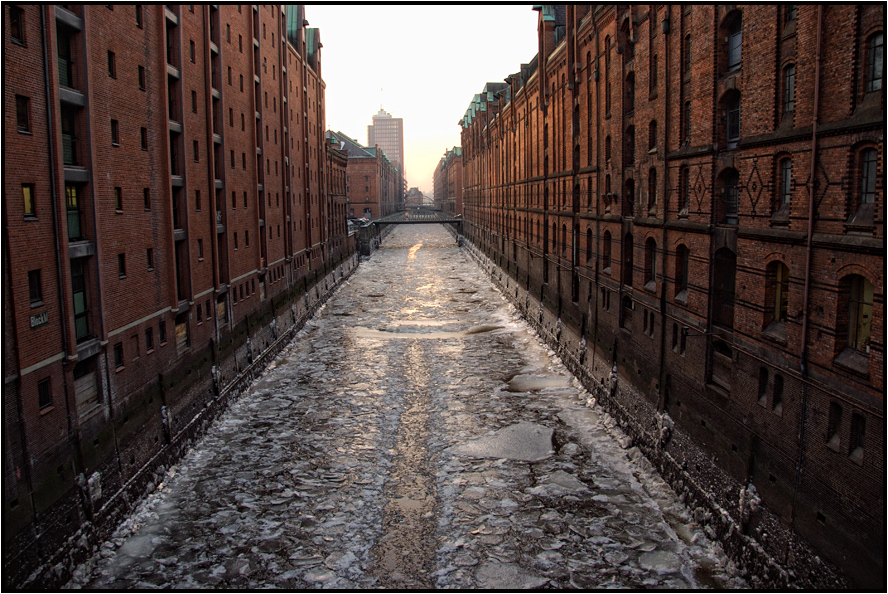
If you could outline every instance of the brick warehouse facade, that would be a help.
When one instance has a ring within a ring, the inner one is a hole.
[[[446,213],[454,216],[463,214],[463,180],[462,151],[461,147],[456,147],[447,151],[438,164],[433,175],[434,195],[436,205]]]
[[[379,146],[364,147],[351,138],[340,132],[327,131],[326,136],[332,146],[339,147],[347,153],[347,190],[349,206],[348,217],[375,219],[390,215],[397,211],[402,201],[404,180],[399,171]]]
[[[462,123],[466,234],[480,260],[641,448],[758,585],[885,588],[884,331],[884,7],[880,5],[539,5],[539,55],[502,83],[489,83],[471,103]]]
[[[3,242],[4,344],[3,475],[4,585],[57,585],[78,542],[98,539],[186,446],[227,395],[236,392],[354,264],[354,243],[346,231],[345,157],[326,142],[319,30],[308,28],[303,5],[4,5],[4,32]],[[48,573],[29,575],[42,564],[53,567]]]

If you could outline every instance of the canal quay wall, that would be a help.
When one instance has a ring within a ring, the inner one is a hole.
[[[222,342],[193,353],[130,398],[126,409],[115,411],[115,419],[107,430],[115,445],[110,454],[97,463],[97,471],[79,481],[79,487],[55,511],[56,518],[45,518],[44,523],[52,521],[57,529],[53,535],[38,535],[36,530],[20,542],[17,566],[4,566],[4,583],[13,587],[33,589],[58,589],[70,579],[72,568],[87,559],[131,512],[139,501],[157,488],[169,467],[177,463],[226,409],[291,341],[295,335],[360,264],[360,256],[354,252],[328,271],[296,285],[288,292],[271,299],[224,335]],[[139,460],[142,465],[121,484],[122,468],[128,468]],[[77,525],[65,519],[79,516],[87,519]]]
[[[626,449],[637,448],[652,464],[694,514],[695,519],[712,539],[719,541],[753,587],[771,589],[803,588],[824,589],[844,589],[852,587],[846,577],[789,529],[773,514],[762,506],[757,494],[729,475],[711,452],[677,428],[667,414],[661,414],[643,394],[641,373],[622,364],[615,357],[615,349],[603,344],[587,343],[584,336],[597,334],[565,310],[559,317],[557,305],[545,296],[542,300],[517,279],[515,267],[505,269],[494,260],[495,254],[487,253],[468,238],[459,236],[452,227],[447,227],[504,295],[591,394],[589,405],[599,404],[616,420],[627,436]],[[749,529],[752,524],[760,528],[754,532]]]

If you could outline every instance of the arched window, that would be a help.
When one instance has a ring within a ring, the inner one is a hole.
[[[684,40],[683,55],[683,75],[685,79],[689,79],[691,71],[691,34],[686,35]]]
[[[593,252],[593,233],[591,228],[588,228],[586,234],[586,261],[587,265],[592,264]]]
[[[552,223],[551,233],[552,253],[558,253],[557,246],[557,224],[554,220]]]
[[[884,49],[884,37],[883,32],[879,31],[870,36],[867,43],[867,65],[866,92],[878,91],[882,88]]]
[[[656,150],[657,146],[657,124],[656,120],[652,120],[649,124],[649,134],[648,138],[649,142],[649,150]]]
[[[605,139],[605,161],[610,163],[612,155],[612,147],[611,138],[608,134]]]
[[[655,291],[656,287],[657,259],[656,242],[653,237],[646,239],[645,246],[644,277],[645,289]]]
[[[601,253],[602,263],[602,269],[605,273],[610,274],[611,262],[611,233],[607,229],[602,236],[602,249]]]

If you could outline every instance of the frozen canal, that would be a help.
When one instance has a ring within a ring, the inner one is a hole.
[[[626,439],[600,407],[587,408],[588,394],[534,334],[445,230],[435,225],[398,227],[296,338],[257,382],[233,405],[89,562],[77,568],[71,587],[102,588],[396,588],[730,588],[746,586],[722,552],[693,522],[693,516],[636,451],[623,449]]]

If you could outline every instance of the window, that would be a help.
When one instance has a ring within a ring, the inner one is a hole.
[[[602,270],[609,275],[611,266],[611,233],[607,229],[602,236]]]
[[[883,32],[877,32],[870,37],[868,41],[866,89],[867,92],[879,91],[882,87],[884,51],[883,39],[884,35]]]
[[[235,167],[235,157],[234,150],[230,150],[230,167],[233,168]]]
[[[687,146],[690,142],[691,132],[691,102],[687,100],[684,104],[683,115],[683,132],[684,140],[683,144]]]
[[[679,301],[687,301],[687,297],[689,282],[689,250],[686,245],[681,244],[676,248],[675,273],[675,298]]]
[[[839,451],[841,446],[840,432],[842,417],[842,406],[835,402],[831,402],[829,409],[826,440],[827,440],[827,447],[835,451]]]
[[[234,248],[236,250],[238,250],[238,236],[237,232],[234,232],[233,236]]]
[[[758,389],[758,401],[761,406],[766,406],[767,400],[768,374],[767,368],[761,366],[759,370]]]
[[[859,353],[869,354],[870,348],[874,289],[872,284],[864,277],[857,275],[852,275],[845,278],[840,285],[840,294],[845,298],[839,300],[847,303],[847,347]]]
[[[587,265],[592,264],[593,252],[593,233],[591,228],[588,228],[586,234],[586,261]]]
[[[740,122],[741,110],[740,95],[733,92],[726,102],[726,134],[727,148],[736,148],[738,142],[740,138]]]
[[[122,253],[118,255],[118,268],[119,278],[126,278],[126,262],[125,255],[126,254]]]
[[[22,8],[15,6],[10,6],[10,24],[11,38],[13,42],[21,45],[25,45],[24,22],[24,14]]]
[[[30,303],[32,307],[39,305],[42,305],[43,301],[42,294],[41,269],[33,270],[28,272],[28,279]]]
[[[648,175],[648,208],[649,214],[655,214],[657,207],[657,195],[658,191],[657,182],[657,169],[651,168]]]
[[[784,380],[783,376],[779,374],[775,374],[774,379],[772,402],[772,411],[778,415],[782,415],[783,409],[783,400]]]
[[[245,230],[244,235],[244,239],[245,247],[249,247],[249,230]]]
[[[784,84],[784,95],[783,108],[784,114],[794,111],[795,78],[796,72],[796,66],[791,64],[784,68],[783,74]]]
[[[689,34],[685,36],[683,52],[683,70],[684,78],[686,79],[690,77],[691,67],[691,35]]]
[[[52,405],[52,401],[51,378],[46,378],[38,382],[38,405],[41,411],[50,408]]]
[[[605,159],[608,163],[611,159],[612,155],[612,148],[611,137],[608,135],[605,140]]]
[[[656,289],[656,272],[657,262],[656,241],[652,238],[648,238],[645,244],[645,252],[644,275],[645,289],[655,291]]]
[[[141,149],[148,151],[148,141],[147,128],[143,127],[140,129],[140,133]]]
[[[650,62],[649,83],[649,96],[656,96],[657,92],[658,60],[657,54],[654,54],[651,58]]]
[[[114,187],[115,208],[118,212],[123,210],[122,187]]]
[[[200,158],[199,146],[199,142],[195,139],[193,142],[193,158],[194,162],[199,162]]]
[[[142,6],[137,4],[135,7],[135,15],[136,23],[139,28],[143,28],[143,15]]]
[[[742,60],[742,14],[737,14],[733,19],[728,28],[728,71],[733,71],[740,68]]]
[[[73,298],[73,307],[75,323],[75,334],[77,342],[80,343],[90,338],[89,320],[87,302],[84,259],[75,259],[71,261],[71,279]]]
[[[196,91],[192,90],[191,94],[191,98],[192,108],[193,113],[197,113],[197,95]]]
[[[115,53],[109,50],[107,54],[108,56],[108,73],[111,78],[116,78],[116,58]]]
[[[138,79],[139,87],[142,91],[146,89],[146,69],[142,66],[138,66]]]
[[[766,271],[766,297],[767,301],[766,310],[766,324],[785,324],[788,316],[789,272],[788,268],[784,263],[777,261],[769,264]]]
[[[145,331],[146,354],[151,352],[154,348],[153,329],[148,327]]]
[[[195,44],[193,40],[189,42],[189,52],[190,62],[195,63]]]
[[[165,344],[167,342],[166,337],[166,324],[164,320],[159,321],[159,341],[161,345]]]
[[[143,196],[144,210],[148,211],[151,210],[150,188],[143,188]]]
[[[778,167],[780,175],[778,211],[786,211],[787,215],[791,202],[792,178],[792,162],[790,158],[785,158],[780,160]]]
[[[737,225],[739,222],[739,175],[735,169],[730,169],[721,175],[721,179],[723,184],[721,211],[723,213],[722,222],[727,225]]]
[[[244,80],[243,75],[240,75],[240,92],[243,92],[244,90]]]
[[[24,217],[29,218],[36,218],[36,211],[34,199],[34,184],[22,184],[22,193]]]
[[[736,255],[729,248],[722,248],[715,252],[713,263],[713,323],[728,328],[733,328],[736,273]]]
[[[798,4],[789,4],[785,6],[785,19],[787,22],[795,20],[797,18],[797,14]]]
[[[854,197],[851,209],[851,215],[848,221],[848,226],[855,226],[872,227],[874,220],[874,204],[876,196],[878,169],[877,150],[873,148],[865,148],[858,153],[858,173],[860,182],[858,195]]]
[[[849,444],[849,456],[851,460],[858,464],[862,464],[864,451],[865,437],[865,419],[861,414],[854,412],[851,417],[851,426]]]
[[[198,303],[197,306],[196,313],[196,317],[197,321],[199,324],[203,322],[202,315],[202,304]]]
[[[113,146],[119,146],[119,140],[120,142],[119,133],[119,129],[118,120],[112,118],[111,123],[111,141]]]
[[[197,241],[198,251],[198,257],[199,261],[204,259],[203,248],[203,244],[202,239],[198,239]]]
[[[236,209],[236,192],[234,191],[232,191],[231,198],[232,209]]]
[[[687,166],[683,166],[680,171],[680,177],[679,210],[679,216],[687,216],[689,208],[690,194],[690,171]]]
[[[120,369],[124,367],[123,347],[122,343],[120,341],[114,345],[113,350],[114,361],[115,369]]]
[[[195,190],[195,211],[200,212],[202,207],[201,202],[201,195],[200,190]]]
[[[233,79],[232,74],[232,70],[230,66],[227,69],[227,73],[228,83],[230,87],[233,83],[232,84]]]
[[[18,131],[28,133],[31,131],[30,126],[30,102],[28,97],[16,95],[16,104],[17,126]]]
[[[633,236],[627,233],[624,238],[622,247],[623,251],[622,258],[622,283],[629,287],[633,286],[634,274],[634,243]]]

